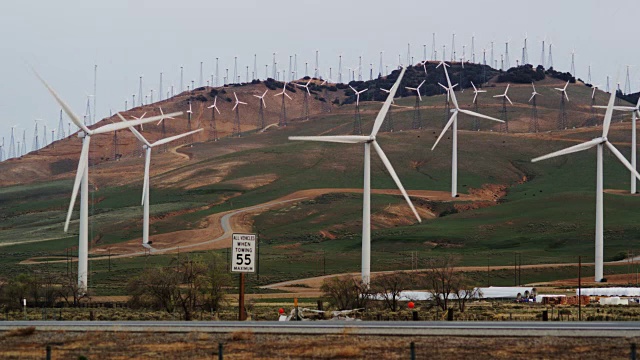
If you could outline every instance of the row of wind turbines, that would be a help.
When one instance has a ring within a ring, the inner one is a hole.
[[[481,64],[504,70],[512,67],[509,61],[509,46],[511,39],[504,41],[504,52],[500,54],[501,60],[500,66],[494,55],[496,41],[487,41],[482,48],[482,56],[476,52],[478,42],[474,33],[470,39],[470,46],[463,44],[461,53],[456,45],[456,33],[451,34],[450,60],[447,55],[447,44],[437,44],[436,33],[432,33],[431,52],[427,52],[427,41],[422,44],[423,56],[412,56],[411,43],[407,43],[406,58],[398,52],[397,62],[384,60],[385,51],[379,51],[378,72],[373,70],[375,61],[369,61],[369,79],[389,73],[389,63],[392,69],[414,63],[417,59],[422,58],[422,63],[439,60],[455,62]],[[272,52],[272,62],[265,64],[264,80],[270,76],[279,81],[291,82],[299,78],[300,73],[320,79],[328,79],[333,82],[334,69],[337,69],[337,82],[363,80],[363,72],[367,62],[360,54],[352,67],[345,66],[348,71],[344,77],[343,66],[347,61],[342,54],[328,57],[337,60],[337,66],[329,66],[323,72],[320,61],[320,50],[315,50],[312,55],[315,61],[305,60],[304,72],[298,70],[298,53],[289,55],[289,69],[283,69],[278,59],[278,52]],[[179,66],[179,85],[172,84],[164,90],[163,83],[167,74],[160,72],[158,89],[148,88],[146,92],[143,87],[143,75],[139,76],[138,89],[125,100],[125,110],[131,109],[139,105],[147,105],[153,103],[154,99],[163,100],[164,95],[168,98],[178,93],[205,86],[217,87],[221,85],[220,69],[221,71],[220,57],[211,62],[211,77],[205,81],[204,61],[199,62],[199,78],[185,82],[185,66]],[[233,69],[230,65],[225,68],[222,85],[242,84],[242,69],[246,69],[244,82],[248,83],[261,78],[258,68],[258,54],[253,54],[253,71],[249,71],[251,65],[239,66],[238,56],[233,56]],[[35,130],[32,151],[37,150],[48,142],[53,143],[54,139],[61,140],[80,129],[71,129],[72,122],[63,123],[61,116],[58,125],[50,127],[52,133],[45,131],[41,137]],[[23,140],[19,140],[13,130],[7,146],[4,141],[0,143],[0,161],[15,157],[19,157],[27,153],[26,130],[23,130]],[[98,64],[94,68],[94,94],[87,95],[86,108],[84,116],[84,124],[88,126],[96,122],[96,108],[97,76]],[[545,67],[553,67],[552,44],[543,38],[539,64]],[[522,55],[520,60],[516,60],[517,65],[533,63],[529,58],[528,35],[525,34],[522,41]],[[575,62],[576,52],[571,51],[571,72],[575,75]],[[591,83],[591,65],[589,65],[587,83]],[[629,67],[627,67],[627,81],[629,81]],[[228,74],[231,69],[234,75]],[[630,89],[629,83],[624,86]],[[305,104],[305,110],[309,107]]]
[[[364,144],[364,179],[363,202],[361,277],[364,284],[369,284],[371,276],[371,211],[370,206],[371,198],[370,170],[371,146],[375,150],[414,214],[418,222],[422,222],[420,217],[390,162],[377,141],[376,136],[388,112],[405,71],[404,67],[395,83],[388,92],[388,96],[375,120],[371,134],[367,136],[355,135],[321,136],[291,136],[288,140],[299,141],[313,141],[352,144]],[[603,155],[603,147],[606,146],[630,172],[633,185],[640,177],[635,166],[635,144],[632,153],[633,164],[629,162],[607,138],[614,110],[634,112],[633,138],[635,139],[635,122],[636,114],[640,112],[640,100],[635,107],[618,107],[614,106],[616,94],[612,91],[605,113],[602,136],[587,142],[532,159],[535,162],[592,148],[597,147],[596,219],[595,234],[595,282],[603,281]],[[452,168],[451,193],[454,198],[457,194],[457,120],[460,113],[492,121],[502,122],[502,120],[460,108],[447,71],[448,66],[445,62],[441,62],[438,67],[442,66],[447,80],[446,89],[453,103],[452,115],[433,146],[432,151],[436,147],[448,129],[452,128]],[[562,95],[567,97],[566,86],[562,88],[556,88]],[[534,88],[531,100],[538,95]],[[505,92],[501,97],[508,98]]]
[[[143,234],[143,245],[149,248],[149,171],[152,148],[202,131],[201,129],[166,138],[151,143],[133,127],[183,114],[179,112],[147,118],[141,117],[135,120],[127,120],[117,113],[122,122],[109,124],[90,130],[84,123],[45,81],[36,72],[36,75],[70,118],[82,130],[79,134],[83,142],[69,207],[65,223],[65,230],[67,232],[78,192],[80,192],[80,216],[78,282],[80,288],[86,291],[88,271],[88,168],[90,141],[92,136],[129,128],[143,145],[145,152],[145,166],[142,202],[144,209]],[[364,174],[362,260],[362,280],[367,284],[370,280],[370,233],[370,170],[371,146],[375,150],[391,176],[419,222],[421,219],[390,162],[375,138],[388,112],[406,69],[404,66],[399,76],[392,88],[388,92],[388,96],[376,118],[370,135],[310,136],[290,137],[290,140],[334,142],[352,144],[364,144]],[[598,146],[598,169],[596,235],[596,281],[602,280],[602,147],[607,146],[630,171],[634,177],[640,179],[640,175],[635,169],[606,138],[614,109],[622,111],[633,111],[634,119],[639,110],[640,102],[635,108],[614,107],[615,93],[612,93],[605,116],[602,137],[532,160],[537,161]],[[460,108],[447,69],[448,65],[443,61],[437,66],[443,68],[447,82],[446,90],[454,106],[451,116],[431,150],[436,147],[448,129],[452,128],[452,197],[457,196],[457,123],[459,114],[464,114],[478,118],[499,122],[504,121],[480,113]],[[234,92],[236,102],[232,110],[238,119],[239,105],[247,104],[238,99]],[[266,92],[260,96],[254,95],[261,102],[261,108],[266,106],[264,99]],[[288,97],[285,84],[282,91],[275,96]],[[296,84],[306,89],[305,97],[310,94],[308,84]],[[209,108],[220,113],[215,103]],[[561,93],[568,98],[565,85]],[[510,102],[505,91],[502,97]],[[475,97],[481,91],[475,88]],[[531,100],[537,95],[535,88]],[[361,92],[356,91],[358,98]]]

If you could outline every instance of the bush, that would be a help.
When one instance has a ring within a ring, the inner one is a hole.
[[[542,80],[545,78],[544,68],[542,66],[538,66],[535,70],[532,65],[528,64],[522,66],[511,68],[498,76],[497,82],[524,83],[529,83]]]
[[[366,308],[371,298],[371,294],[368,286],[361,281],[349,276],[342,276],[327,279],[322,283],[321,290],[324,296],[332,306],[339,310],[351,310],[361,308]]]

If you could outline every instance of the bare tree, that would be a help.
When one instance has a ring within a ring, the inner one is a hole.
[[[424,278],[425,284],[431,293],[436,305],[445,311],[449,308],[449,296],[454,289],[452,281],[454,276],[454,270],[453,266],[455,259],[448,255],[441,257],[428,259]]]
[[[371,298],[371,292],[368,286],[360,280],[357,280],[350,276],[343,276],[326,279],[321,286],[321,290],[324,294],[324,297],[327,298],[330,304],[340,310],[349,310],[361,308],[366,308]]]
[[[127,287],[131,297],[128,303],[133,307],[145,307],[164,310],[170,313],[177,311],[181,312],[184,320],[191,320],[195,312],[199,309],[209,308],[213,311],[218,311],[224,301],[225,289],[229,284],[229,276],[226,272],[225,264],[218,256],[213,255],[205,257],[197,257],[191,260],[187,259],[176,259],[175,264],[165,268],[156,268],[148,269],[138,276],[130,280]]]
[[[379,294],[383,299],[386,307],[395,312],[398,308],[398,300],[401,292],[407,289],[410,283],[410,279],[409,274],[402,272],[398,272],[394,273],[378,276],[373,278],[372,283],[372,291]]]
[[[459,260],[458,258],[450,255],[446,255],[441,257],[429,259],[427,264],[427,268],[424,279],[426,287],[430,290],[436,304],[445,312],[451,306],[451,302],[455,300],[460,311],[464,312],[467,301],[471,299],[476,298],[479,294],[478,290],[474,288],[464,273],[455,270],[455,266]]]

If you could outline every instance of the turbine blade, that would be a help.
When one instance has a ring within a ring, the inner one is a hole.
[[[411,209],[419,223],[421,223],[421,219],[404,188],[393,167],[385,154],[375,140],[372,142],[374,149],[375,149],[390,175],[393,179],[396,185],[401,192],[407,203]]]
[[[372,138],[376,136],[388,112],[394,97],[399,87],[406,70],[407,69],[403,67],[400,74],[399,74],[398,78],[390,90],[386,100],[385,101],[374,122],[371,134]]]
[[[505,94],[506,95],[504,95],[507,100],[508,100],[511,105],[513,105],[513,104],[509,97]]]
[[[130,126],[129,128],[136,138],[144,144],[148,146],[150,146],[149,142],[133,127]],[[117,115],[124,123],[129,122],[119,113],[117,113]]]
[[[532,102],[531,101],[535,96],[537,94],[533,93],[532,94],[532,95],[529,100],[528,102]]]
[[[569,154],[589,149],[603,142],[605,140],[602,138],[596,138],[596,139],[566,148],[546,155],[535,158],[530,161],[535,162],[555,157]]]
[[[285,96],[291,100],[293,99],[286,93],[284,93]]]
[[[564,91],[564,95],[567,101],[569,101],[568,95],[566,91]]]
[[[634,107],[624,106],[615,106],[614,105],[613,110],[621,111],[625,111],[632,112],[638,110]],[[606,109],[608,106],[595,105],[592,107],[602,109]]]
[[[611,121],[613,113],[613,107],[615,102],[616,92],[617,91],[612,91],[606,111],[603,123],[603,132],[602,137],[606,137],[608,134]]]
[[[474,95],[473,102],[471,103],[475,104],[476,102],[478,93],[476,92]]]
[[[185,133],[166,138],[158,140],[151,145],[153,147],[171,142],[172,141],[194,134],[204,130],[201,128],[196,130],[195,130]]]
[[[125,123],[119,122],[121,123],[113,123],[105,125],[93,130],[91,134],[100,134],[125,129],[129,127],[136,126],[147,123],[156,121],[157,120],[162,119],[162,116],[155,116],[157,117],[152,117],[144,119],[136,120],[130,120]],[[172,113],[164,116],[167,117],[173,115],[182,115],[182,112],[178,112],[176,113]]]
[[[70,220],[77,197],[78,193],[86,167],[88,159],[90,139],[89,135],[83,142],[82,148],[80,156],[72,193],[67,215],[64,227],[64,232],[68,231]]]
[[[441,139],[449,128],[453,123],[456,120],[458,111],[456,109],[452,115],[449,120],[446,124],[439,136],[434,144],[431,149],[433,151]]]
[[[145,163],[144,178],[143,185],[142,198],[141,205],[144,205],[144,201],[146,193],[149,191],[149,178],[150,162],[151,152],[145,149]]]
[[[640,174],[633,167],[629,162],[618,150],[615,146],[608,141],[605,142],[606,145],[619,160],[623,165],[629,169],[634,176],[639,180],[640,180]]]
[[[73,111],[60,97],[55,91],[39,74],[32,66],[32,70],[36,76],[48,90],[65,112],[70,118],[74,123],[77,126],[81,129],[87,134],[91,134],[91,130],[84,125],[84,123]]]
[[[504,121],[499,119],[495,118],[485,115],[475,112],[468,110],[462,109],[458,110],[462,113],[472,116],[486,119],[499,122],[504,123]]]
[[[297,141],[314,141],[323,142],[346,143],[350,144],[363,143],[367,142],[372,140],[370,136],[346,135],[339,135],[337,136],[290,136],[288,140]]]

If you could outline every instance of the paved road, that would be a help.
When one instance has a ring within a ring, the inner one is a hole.
[[[444,336],[548,336],[571,337],[640,337],[640,322],[415,322],[333,321],[283,322],[236,322],[229,321],[207,322],[157,321],[0,321],[0,332],[20,327],[35,326],[37,330],[46,331],[109,331],[132,332],[195,332],[224,333],[249,330],[256,333],[291,334],[307,335],[322,334],[390,335],[417,336],[439,335]]]

